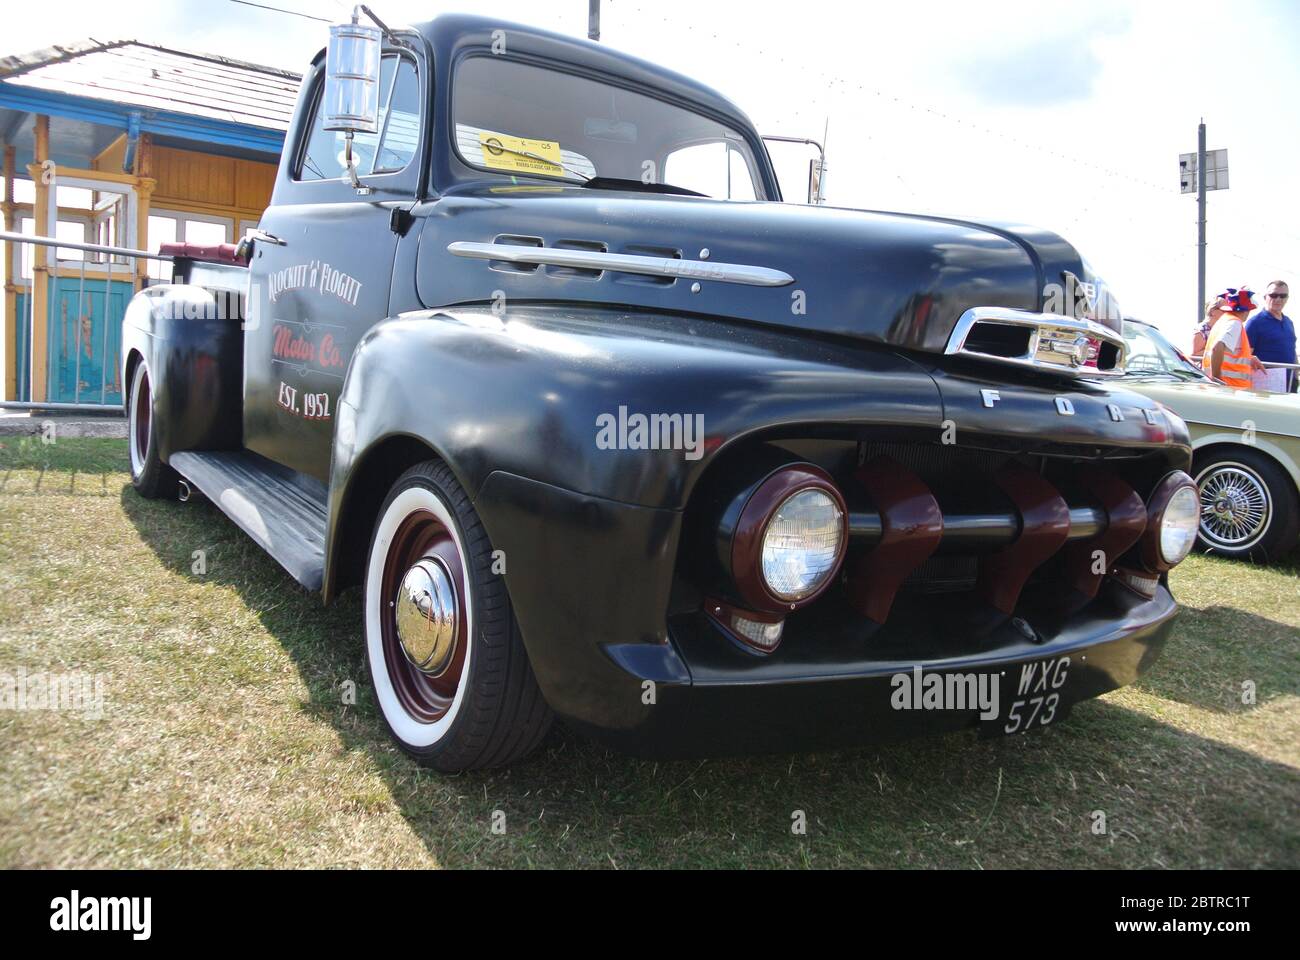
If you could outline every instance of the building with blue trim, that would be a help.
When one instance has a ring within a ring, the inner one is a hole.
[[[301,79],[298,74],[209,54],[187,52],[134,41],[88,42],[0,58],[0,144],[4,156],[3,229],[78,242],[151,250],[168,241],[233,242],[256,225],[267,203]],[[164,265],[67,249],[57,250],[16,243],[4,247],[3,400],[119,404],[122,397],[116,352],[123,308],[135,290],[165,275]]]

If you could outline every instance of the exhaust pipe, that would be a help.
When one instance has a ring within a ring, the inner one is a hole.
[[[189,502],[196,492],[191,486],[187,480],[183,479],[178,479],[178,500],[183,503]]]

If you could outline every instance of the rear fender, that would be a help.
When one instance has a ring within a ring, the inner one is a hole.
[[[173,453],[188,450],[238,449],[242,442],[242,375],[243,333],[239,298],[192,285],[160,284],[137,293],[126,309],[123,326],[123,383],[127,383],[136,363],[143,359],[150,374],[155,428],[160,458],[166,463]]]

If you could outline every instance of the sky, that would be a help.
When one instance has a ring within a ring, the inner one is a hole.
[[[1300,282],[1300,122],[1299,1],[1247,0],[1238,3],[989,0],[985,2],[808,3],[724,0],[603,0],[601,42],[680,71],[716,88],[747,112],[762,133],[827,139],[827,200],[833,205],[1034,224],[1064,234],[1107,281],[1126,313],[1155,323],[1184,345],[1197,319],[1196,197],[1179,193],[1178,154],[1196,151],[1197,122],[1206,121],[1209,148],[1228,148],[1231,188],[1208,194],[1208,292],[1244,284],[1260,292],[1274,278]],[[301,70],[325,43],[326,23],[220,0],[116,3],[47,0],[7,12],[0,55],[83,39],[137,39]],[[480,13],[580,36],[587,34],[587,0],[372,1],[371,8],[390,24],[419,22],[450,9]],[[807,148],[773,147],[787,200],[802,200],[806,188]],[[351,10],[344,0],[263,0],[271,5],[341,22]]]

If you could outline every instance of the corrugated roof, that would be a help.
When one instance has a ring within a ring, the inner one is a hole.
[[[214,55],[177,50],[130,40],[104,42],[92,41],[48,48],[28,54],[0,58],[0,82],[142,108],[222,120],[283,132],[289,128],[301,75],[288,71]]]

